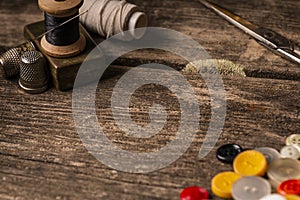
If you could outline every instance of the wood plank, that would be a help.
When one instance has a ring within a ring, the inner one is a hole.
[[[287,61],[269,51],[257,43],[247,35],[208,9],[203,6],[197,1],[172,0],[160,1],[152,1],[134,0],[133,2],[140,6],[145,10],[149,17],[149,26],[169,28],[187,34],[200,43],[209,53],[213,58],[230,60],[244,66],[246,71],[247,76],[296,80],[300,80],[300,69],[299,65]],[[277,0],[259,1],[248,1],[244,0],[237,2],[233,0],[223,1],[219,1],[215,0],[214,2],[230,10],[256,24],[268,28],[272,29],[292,40],[299,43],[300,40],[299,29],[300,18],[292,13],[299,13],[300,1],[283,1]],[[143,57],[147,60],[147,53],[150,58],[156,57],[148,52],[139,56],[139,58]]]
[[[146,12],[149,17],[149,26],[154,26],[172,29],[181,32],[190,36],[197,41],[204,47],[213,58],[230,60],[238,64],[245,66],[247,76],[254,77],[260,77],[281,79],[300,80],[300,69],[298,65],[285,60],[269,51],[251,39],[245,34],[206,8],[196,1],[173,0],[159,1],[151,1],[131,0],[130,2],[134,3],[142,7]],[[270,28],[291,39],[296,42],[300,42],[300,37],[298,33],[300,18],[292,13],[299,13],[299,1],[291,1],[270,0],[262,2],[251,2],[245,0],[237,2],[233,0],[230,0],[225,2],[213,1],[229,9],[254,23]],[[23,27],[27,24],[35,22],[43,19],[42,13],[37,6],[34,0],[27,1],[26,4],[19,0],[15,3],[5,0],[1,2],[0,23],[0,27],[5,27],[0,34],[0,45],[13,46],[23,42]],[[165,63],[173,67],[182,69],[188,62],[171,54],[165,54],[163,57],[161,51],[152,51],[146,50],[127,55],[116,64],[123,65],[138,65],[142,63],[153,62]],[[14,8],[13,13],[7,10]]]
[[[46,93],[34,96],[25,94],[19,90],[15,81],[0,80],[1,89],[0,98],[0,114],[1,118],[0,129],[0,155],[1,159],[0,172],[0,196],[6,199],[13,199],[18,197],[22,199],[94,199],[98,198],[117,199],[177,199],[182,188],[195,184],[209,188],[211,178],[218,172],[232,169],[229,165],[222,164],[216,160],[215,155],[216,148],[225,143],[236,142],[246,148],[252,148],[262,146],[270,146],[278,149],[282,147],[286,136],[300,131],[299,82],[278,80],[251,78],[224,78],[227,98],[227,113],[225,125],[222,134],[212,152],[202,160],[197,160],[197,156],[210,119],[210,106],[207,88],[199,75],[187,74],[185,76],[196,93],[202,115],[196,138],[186,153],[178,160],[164,169],[147,174],[130,174],[110,169],[92,157],[84,147],[74,127],[72,112],[72,92],[59,92],[52,89]],[[167,106],[168,110],[173,113],[170,117],[172,122],[155,137],[149,140],[141,140],[129,138],[123,135],[116,125],[113,119],[110,106],[110,97],[115,84],[122,74],[114,77],[104,79],[99,86],[96,103],[99,122],[103,125],[104,130],[109,138],[124,149],[137,151],[154,150],[163,146],[173,135],[177,125],[179,107],[174,104],[174,96],[167,92],[163,88],[146,86],[137,91],[132,98],[132,116],[141,124],[148,124],[148,105],[153,102]]]
[[[222,164],[215,159],[216,148],[223,144],[235,142],[246,148],[268,146],[280,149],[284,144],[285,137],[291,134],[300,132],[299,67],[274,55],[258,45],[241,32],[199,4],[195,1],[186,2],[182,0],[149,1],[133,0],[138,4],[145,8],[150,18],[150,25],[170,28],[190,35],[206,48],[214,58],[225,58],[245,66],[249,76],[294,80],[277,80],[256,78],[224,77],[227,100],[227,114],[224,129],[215,147],[204,159],[198,160],[197,156],[208,126],[211,114],[209,95],[205,84],[198,74],[184,74],[196,93],[201,115],[197,135],[187,152],[175,162],[166,168],[146,174],[133,174],[121,172],[110,168],[98,161],[85,149],[75,128],[72,110],[72,91],[60,92],[52,88],[45,93],[37,95],[27,95],[19,89],[16,80],[0,80],[0,199],[7,199],[177,199],[181,190],[186,186],[199,185],[209,189],[211,179],[216,173],[226,170],[232,170],[231,166]],[[115,143],[122,148],[133,151],[154,151],[165,145],[174,136],[179,118],[179,107],[174,95],[162,87],[148,85],[139,89],[132,97],[131,111],[132,118],[140,124],[149,124],[149,106],[153,102],[164,105],[168,108],[170,120],[160,134],[148,140],[143,140],[127,137],[118,129],[112,115],[110,102],[112,92],[116,82],[131,67],[119,66],[112,71],[100,82],[96,102],[99,123],[103,125],[106,135]],[[288,0],[283,2],[278,0],[254,1],[239,1],[229,0],[216,2],[258,24],[264,23],[269,27],[294,40],[299,42],[299,18],[295,17],[299,10],[299,1]],[[42,19],[42,14],[36,6],[36,0],[17,1],[1,0],[0,5],[0,26],[5,27],[0,30],[0,45],[13,46],[23,41],[23,25]],[[144,51],[125,56],[122,64],[132,66],[150,61],[163,62],[177,69],[182,68],[187,62],[173,55],[163,58],[160,52]]]
[[[244,65],[248,76],[273,78],[299,80],[299,66],[283,59],[265,49],[254,41],[249,39],[249,37],[201,5],[196,1],[187,2],[182,0],[170,1],[143,1],[135,0],[133,2],[145,9],[150,19],[150,26],[156,26],[173,29],[189,35],[198,42],[210,53],[213,58],[224,58],[238,63]],[[283,3],[278,0],[273,0],[263,3],[259,3],[244,1],[235,6],[236,1],[218,2],[218,3],[255,23],[271,28],[280,33],[295,41],[299,41],[298,26],[300,19],[291,14],[299,11],[299,1],[290,1]],[[26,4],[19,3],[25,9],[16,9],[12,14],[7,14],[7,11],[3,10],[1,26],[6,27],[1,33],[0,37],[9,41],[4,43],[13,46],[23,41],[21,31],[25,25],[42,19],[42,15],[36,5],[36,1],[32,1]],[[139,54],[135,52],[134,56],[128,56],[132,59],[128,61],[121,60],[118,64],[125,63],[125,65],[144,62],[148,60],[161,60],[161,52],[152,52],[146,51]],[[175,57],[169,56],[168,62],[183,66],[186,62]],[[12,4],[8,1],[2,1],[3,8],[8,8]],[[176,9],[176,14],[173,18],[174,13],[173,9]],[[18,27],[19,32],[14,29]],[[284,20],[284,23],[277,23]],[[252,12],[255,7],[256,12]]]
[[[16,0],[12,1],[8,0],[1,0],[0,5],[0,25],[1,29],[0,34],[0,45],[7,46],[15,46],[24,42],[23,31],[25,25],[31,23],[41,20],[43,20],[43,13],[39,9],[36,0],[25,0],[27,1],[20,0]]]

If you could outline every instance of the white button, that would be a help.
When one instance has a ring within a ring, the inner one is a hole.
[[[255,148],[255,150],[261,152],[265,157],[268,163],[268,164],[272,161],[281,157],[279,152],[275,149],[270,147],[258,147],[260,148]]]
[[[279,181],[275,179],[269,178],[268,180],[274,190],[275,191],[276,191],[278,186],[280,185],[281,181]]]
[[[266,180],[260,177],[256,176],[246,176],[239,179],[233,184],[232,191],[232,195],[235,200],[256,200],[261,198],[267,195],[271,194],[271,187],[270,183]]]
[[[265,196],[259,200],[286,200],[286,198],[281,195],[277,194],[272,194]]]
[[[300,157],[300,153],[296,147],[292,145],[287,145],[289,146],[284,146],[281,150],[280,152],[281,156],[281,157],[285,158],[289,158],[298,159]]]
[[[269,165],[267,172],[267,174],[273,187],[276,188],[277,188],[278,184],[286,180],[291,179],[300,179],[300,162],[297,160],[290,158],[281,158],[279,159],[273,160]]]
[[[294,134],[290,135],[290,136],[286,138],[286,145],[291,145],[295,146],[298,150],[299,152],[300,150],[300,134]]]

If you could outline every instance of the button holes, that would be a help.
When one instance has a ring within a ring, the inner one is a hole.
[[[291,168],[283,168],[282,171],[283,169],[286,175],[287,175],[291,174],[294,170]]]
[[[288,185],[287,185],[286,189],[290,190],[294,190],[295,191],[299,189],[299,186],[296,184],[290,184]]]
[[[227,180],[224,180],[223,185],[226,186],[230,186],[231,184],[231,182]]]
[[[257,192],[257,188],[253,187],[245,186],[244,189],[244,191],[248,192],[255,193]]]
[[[244,161],[244,164],[247,165],[252,166],[250,167],[257,168],[255,167],[257,166],[252,163],[248,161]]]
[[[244,186],[244,191],[248,191],[246,192],[250,191],[250,187],[248,186]]]

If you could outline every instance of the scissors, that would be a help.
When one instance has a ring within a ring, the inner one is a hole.
[[[287,59],[296,63],[300,64],[300,47],[295,43],[285,37],[281,35],[276,32],[266,28],[258,26],[250,22],[231,12],[213,3],[209,2],[205,0],[199,0],[203,5],[213,10],[222,17],[254,38],[257,42],[261,44],[273,52]]]

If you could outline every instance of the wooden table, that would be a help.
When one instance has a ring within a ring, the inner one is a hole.
[[[226,59],[243,66],[247,77],[223,75],[224,86],[226,90],[227,110],[225,125],[215,147],[205,158],[198,160],[197,156],[207,130],[210,119],[210,100],[207,88],[200,75],[193,73],[183,73],[193,88],[199,103],[201,118],[195,139],[187,151],[177,161],[162,169],[149,173],[136,174],[121,172],[108,167],[97,160],[86,150],[76,131],[72,113],[72,91],[60,92],[52,88],[45,93],[37,95],[27,95],[19,89],[16,80],[6,80],[1,73],[0,86],[0,199],[150,199],[178,199],[180,191],[186,186],[197,185],[210,189],[210,182],[213,176],[222,171],[233,170],[231,166],[220,163],[215,157],[216,149],[221,145],[227,143],[237,143],[246,148],[267,146],[279,149],[284,145],[284,141],[287,136],[294,133],[300,133],[300,106],[299,93],[300,67],[273,54],[258,44],[242,32],[219,17],[196,1],[170,0],[134,0],[133,2],[142,7],[148,14],[151,26],[163,27],[175,30],[190,36],[201,44],[214,59]],[[168,125],[156,136],[147,140],[126,137],[114,122],[110,105],[111,95],[115,84],[122,76],[124,70],[115,70],[117,75],[111,76],[98,83],[102,93],[97,95],[96,104],[99,122],[103,127],[105,134],[115,143],[124,149],[131,151],[154,151],[161,148],[170,141],[177,129],[180,109],[173,94],[156,85],[142,87],[135,93],[131,103],[132,118],[137,122],[144,125],[149,124],[149,106],[153,103],[161,104],[167,107],[170,116]],[[295,41],[300,41],[299,26],[300,1],[291,0],[220,1],[214,1],[255,23],[270,28]],[[0,46],[13,46],[23,42],[23,25],[44,19],[37,6],[36,0],[1,0],[0,5]],[[141,51],[124,58],[117,69],[125,69],[150,60],[168,64],[177,69],[182,69],[186,61],[172,55],[160,56],[160,52]],[[212,199],[219,199],[213,195]]]

